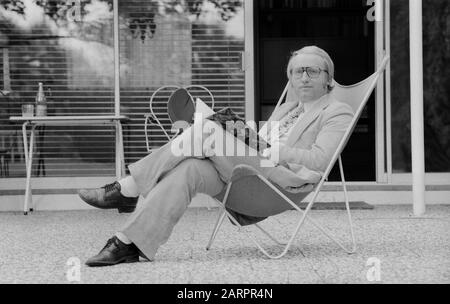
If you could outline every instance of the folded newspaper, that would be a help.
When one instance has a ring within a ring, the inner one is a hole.
[[[207,119],[213,121],[222,126],[222,128],[241,140],[247,145],[252,148],[260,152],[267,148],[270,148],[270,145],[265,139],[258,135],[257,131],[252,128],[246,124],[245,119],[238,115],[231,109],[227,107],[215,112],[201,100],[202,99],[197,98],[196,103],[196,113],[200,113]]]

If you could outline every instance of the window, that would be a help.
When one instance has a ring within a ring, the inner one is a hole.
[[[144,113],[149,113],[149,99],[158,88],[165,85],[175,85],[179,86],[196,85],[207,87],[213,93],[216,108],[228,106],[238,113],[243,114],[245,101],[244,71],[241,70],[240,54],[244,49],[243,1],[143,1],[120,1],[119,11],[120,19],[120,79],[121,113],[131,117],[131,122],[124,129],[125,152],[126,162],[131,163],[147,154],[143,127]],[[164,127],[169,133],[171,128],[166,105],[171,91],[164,91],[155,98],[154,109]],[[168,141],[162,131],[156,126],[150,128],[150,145],[157,148]],[[212,101],[204,91],[192,91],[207,103]]]
[[[3,63],[0,82],[2,86],[9,86],[10,93],[1,104],[1,108],[8,116],[21,115],[21,104],[34,102],[39,82],[43,82],[48,101],[48,115],[97,115],[114,113],[114,95],[113,18],[112,1],[94,0],[81,2],[79,9],[82,14],[82,20],[73,20],[68,17],[68,11],[72,8],[63,1],[4,1],[0,2],[0,37],[3,37],[2,50]],[[114,152],[114,130],[109,127],[94,127],[40,127],[37,133],[33,171],[33,176],[73,176],[106,175],[113,174]],[[25,170],[20,125],[11,125],[3,117],[1,127],[12,131],[8,135],[9,163],[8,177],[25,177]],[[3,68],[6,62],[10,69]]]
[[[7,142],[9,170],[3,177],[25,177],[25,168],[20,126],[9,122],[9,116],[21,115],[21,104],[34,103],[38,82],[43,82],[49,103],[48,110],[49,115],[97,115],[114,113],[114,25],[113,0],[95,0],[81,1],[79,7],[70,5],[63,1],[20,1],[0,0],[0,88],[7,91],[6,96],[0,95],[0,124],[2,142]],[[217,107],[229,106],[243,115],[245,102],[244,73],[241,69],[240,55],[244,48],[243,1],[209,1],[187,0],[171,1],[119,1],[120,99],[121,114],[130,115],[131,122],[124,125],[125,156],[127,165],[146,155],[143,121],[145,113],[149,112],[149,98],[158,87],[169,84],[205,86],[213,92]],[[114,174],[114,129],[110,127],[78,127],[42,127],[38,132],[32,176],[106,176]],[[170,129],[165,103],[169,95],[164,95],[156,100],[156,110],[160,115],[165,128]],[[154,128],[151,133],[151,146],[162,146],[166,141],[160,130]],[[209,97],[199,92],[199,96],[207,102]]]

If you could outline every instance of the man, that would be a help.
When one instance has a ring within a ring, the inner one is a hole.
[[[264,152],[266,158],[278,153],[278,160],[274,167],[262,167],[259,156],[219,156],[211,153],[211,146],[202,142],[203,151],[201,157],[176,156],[173,152],[174,142],[197,137],[193,128],[187,130],[180,136],[141,160],[129,166],[131,176],[101,188],[92,190],[80,190],[79,195],[86,203],[101,208],[134,208],[140,194],[145,198],[131,215],[124,226],[111,238],[100,252],[85,263],[89,266],[103,266],[138,261],[140,255],[152,261],[159,247],[167,241],[175,225],[184,213],[192,198],[199,192],[214,196],[222,191],[230,177],[233,167],[239,164],[246,164],[255,168],[264,176],[287,191],[294,191],[312,185],[320,180],[321,175],[326,168],[353,116],[350,106],[335,100],[330,96],[334,74],[334,65],[328,54],[318,47],[310,46],[295,52],[289,62],[287,72],[290,85],[286,102],[275,110],[262,132],[267,134],[272,147]],[[245,225],[264,219],[232,213]],[[279,128],[271,128],[274,122],[279,122]],[[215,136],[230,136],[223,132]]]

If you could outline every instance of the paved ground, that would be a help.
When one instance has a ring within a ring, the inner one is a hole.
[[[102,248],[106,241],[125,220],[127,215],[121,215],[113,211],[89,211],[35,212],[27,217],[18,212],[0,213],[0,283],[67,283],[68,259],[74,257],[81,260],[81,283],[369,283],[366,273],[375,274],[374,261],[379,261],[381,283],[450,283],[450,206],[429,206],[425,218],[414,218],[410,216],[411,206],[378,206],[373,210],[357,210],[353,211],[358,250],[356,254],[348,255],[308,223],[304,231],[297,237],[295,245],[285,257],[279,260],[267,260],[248,239],[233,226],[226,221],[210,252],[204,250],[217,215],[217,210],[190,209],[176,227],[170,240],[160,249],[154,262],[142,262],[103,268],[89,268],[84,266],[84,261]],[[347,233],[343,211],[313,211],[312,216],[320,222],[339,234]],[[263,222],[265,226],[273,230],[276,235],[286,237],[295,223],[295,212],[288,212]],[[270,252],[276,252],[276,248],[267,242]]]

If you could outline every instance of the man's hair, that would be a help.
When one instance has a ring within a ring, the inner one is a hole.
[[[328,92],[332,91],[334,87],[333,85],[334,73],[334,64],[331,58],[328,53],[324,50],[316,46],[306,46],[299,50],[293,52],[288,64],[287,71],[287,75],[289,79],[291,79],[292,71],[292,62],[295,57],[301,54],[310,54],[318,56],[323,59],[325,64],[325,68],[328,72],[328,79],[329,85],[327,86]]]

